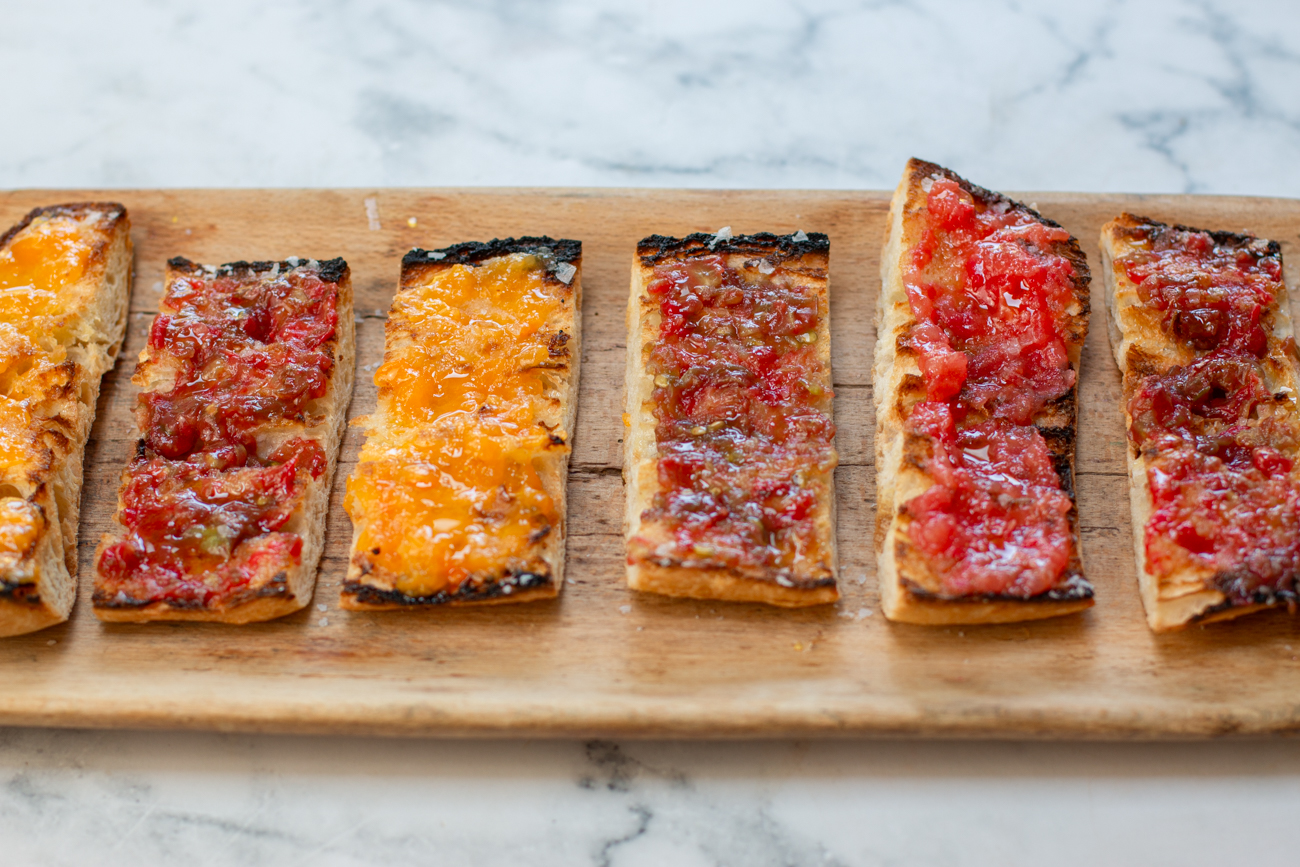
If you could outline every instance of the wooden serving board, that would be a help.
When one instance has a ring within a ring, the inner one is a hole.
[[[871,368],[880,253],[889,198],[885,192],[782,192],[444,189],[362,191],[31,191],[0,193],[0,226],[11,225],[33,206],[88,199],[122,201],[133,218],[137,271],[124,359],[106,379],[89,448],[80,544],[81,595],[70,623],[0,643],[0,723],[427,735],[746,736],[806,734],[1152,737],[1300,731],[1300,625],[1282,610],[1160,637],[1145,626],[1134,570],[1118,374],[1109,352],[1098,280],[1082,374],[1078,482],[1084,560],[1098,603],[1085,615],[1027,624],[958,629],[890,624],[880,615],[872,539],[874,488]],[[341,496],[361,441],[350,430],[337,476],[316,598],[307,610],[279,621],[242,627],[202,624],[105,625],[97,621],[88,605],[93,550],[114,509],[119,474],[134,449],[132,370],[157,304],[165,259],[180,254],[202,262],[343,255],[352,266],[359,323],[358,382],[350,416],[366,414],[374,404],[373,370],[382,354],[383,327],[404,252],[412,247],[540,233],[583,240],[585,305],[580,407],[571,472],[567,585],[557,602],[424,612],[346,613],[336,607],[351,533]],[[735,232],[817,230],[831,237],[833,359],[840,463],[837,479],[842,603],[806,611],[634,595],[623,583],[621,456],[625,302],[634,243],[644,235],[715,231],[725,225]],[[1028,193],[1020,195],[1079,237],[1096,271],[1098,227],[1124,209],[1168,221],[1255,232],[1283,243],[1290,286],[1300,285],[1300,200]]]

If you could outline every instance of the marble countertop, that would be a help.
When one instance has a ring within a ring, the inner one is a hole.
[[[937,160],[994,189],[1300,195],[1300,7],[1287,0],[1149,0],[1145,2],[697,2],[277,3],[231,0],[219,4],[73,3],[11,5],[0,28],[5,123],[0,124],[0,188],[49,187],[562,185],[891,189],[908,155]],[[1300,807],[1300,742],[1115,744],[864,741],[713,743],[411,741],[204,734],[0,729],[0,862],[7,864],[401,865],[406,864],[779,865],[990,864],[1009,865],[1292,864],[1295,855],[1271,821]]]

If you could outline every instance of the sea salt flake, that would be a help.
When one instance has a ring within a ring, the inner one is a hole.
[[[626,605],[619,606],[619,613],[626,615],[630,613],[632,609],[631,605]]]
[[[727,226],[721,228],[714,234],[712,239],[708,245],[711,250],[715,248],[718,243],[731,239],[733,237],[731,227]]]
[[[321,617],[319,621],[319,625],[323,627],[328,626],[329,622],[328,618]]]
[[[435,251],[428,251],[426,255],[428,259],[435,260],[441,260],[445,258],[447,254],[443,252]]]
[[[316,607],[318,611],[323,612],[327,611],[327,606],[324,604],[318,604]]]
[[[554,274],[559,280],[567,285],[570,284],[577,271],[576,266],[566,262],[561,262],[556,265],[554,269]]]
[[[795,232],[792,236],[792,240],[795,242],[805,242],[809,240],[808,235],[801,229]]]

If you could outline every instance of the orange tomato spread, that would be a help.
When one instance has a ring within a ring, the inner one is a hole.
[[[104,237],[104,225],[121,212],[76,212],[53,208],[37,212],[0,246],[0,480],[18,488],[30,486],[30,474],[47,470],[50,457],[43,433],[53,425],[76,421],[76,386],[81,378],[78,366],[69,360],[68,346],[74,339],[69,327],[84,313],[88,297],[82,282]],[[0,498],[0,581],[0,586],[36,581],[35,571],[15,572],[15,568],[39,541],[48,520],[40,507],[19,495]]]
[[[436,602],[453,594],[479,592],[507,578],[549,575],[539,544],[559,528],[563,517],[539,470],[544,455],[567,448],[564,431],[544,423],[556,410],[569,367],[568,326],[561,326],[572,314],[573,290],[545,249],[538,252],[511,252],[482,259],[456,257],[451,265],[437,262],[448,255],[414,250],[404,263],[402,285],[389,313],[385,359],[374,375],[378,393],[378,412],[364,421],[369,435],[347,488],[345,507],[357,528],[353,562],[363,576],[374,575],[404,597]]]

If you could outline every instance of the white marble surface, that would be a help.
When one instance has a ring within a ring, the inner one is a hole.
[[[266,3],[249,0],[186,4],[74,2],[7,4],[0,19],[0,187],[163,186],[605,185],[890,188],[909,154],[939,160],[993,188],[1300,195],[1300,11],[1294,0],[1151,2],[652,2]],[[1300,743],[1282,741],[1152,745],[859,742],[719,744],[483,743],[0,729],[0,864],[402,865],[407,864],[933,865],[1294,865],[1287,829],[1300,803]]]

